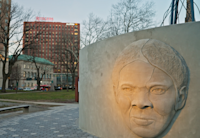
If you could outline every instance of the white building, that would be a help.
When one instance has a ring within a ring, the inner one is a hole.
[[[20,55],[18,58],[18,59],[13,68],[13,72],[12,72],[9,83],[9,86],[13,87],[17,86],[17,80],[19,80],[18,85],[19,88],[32,87],[38,86],[37,85],[37,71],[34,63],[30,61],[30,57],[32,56],[24,55]],[[44,71],[45,72],[45,76],[44,74],[43,78],[41,82],[41,85],[51,85],[51,83],[53,80],[53,68],[54,64],[47,60],[43,58],[36,57],[35,60],[38,67],[39,65],[40,69],[40,78]],[[11,56],[8,57],[11,58]]]

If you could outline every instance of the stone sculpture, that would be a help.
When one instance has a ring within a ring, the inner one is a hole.
[[[184,59],[175,49],[161,41],[153,39],[142,39],[131,44],[124,49],[119,55],[115,63],[112,74],[113,87],[115,94],[116,101],[121,112],[125,123],[128,128],[136,135],[140,137],[147,138],[153,138],[158,136],[165,131],[174,117],[178,110],[182,109],[185,105],[188,93],[189,83],[189,70],[187,65]]]

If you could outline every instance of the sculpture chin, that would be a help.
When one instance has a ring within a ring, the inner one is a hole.
[[[134,133],[133,131],[133,133],[142,138],[155,138],[158,134],[153,133],[148,130],[145,130],[141,128],[137,128],[136,128]]]
[[[148,118],[142,118],[134,117],[130,117],[130,121],[128,125],[128,126],[133,133],[138,136],[142,138],[154,138],[158,136],[164,132],[167,128],[169,125],[171,121],[174,116],[174,113],[171,117],[164,121],[165,122],[160,121],[156,120],[158,121]]]
[[[159,133],[158,131],[153,130],[153,129],[155,125],[155,121],[153,120],[148,119],[136,118],[132,118],[130,121],[130,128],[132,132],[138,136],[139,136],[143,138],[152,138],[156,137]]]

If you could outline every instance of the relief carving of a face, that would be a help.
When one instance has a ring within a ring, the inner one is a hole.
[[[164,67],[171,63],[167,59],[172,60],[168,57],[164,57],[164,62],[168,62],[167,64],[160,62],[161,65],[155,65],[160,63],[154,60],[156,56],[160,56],[152,54],[154,56],[152,59],[151,55],[152,51],[148,52],[149,48],[151,51],[152,49],[151,45],[161,47],[160,51],[167,45],[157,40],[148,40],[146,39],[135,42],[126,48],[119,57],[118,61],[116,62],[113,74],[114,89],[116,100],[123,117],[125,123],[128,128],[135,134],[140,137],[147,138],[153,138],[157,136],[163,132],[169,125],[174,116],[178,110],[183,108],[185,104],[187,96],[187,91],[189,74],[187,66],[185,62],[181,56],[180,61],[177,57],[172,57],[173,60],[172,65],[174,61],[179,65],[174,69],[180,68],[180,72],[176,74],[171,73],[170,71],[174,72],[173,67]],[[169,50],[164,49],[163,52],[168,52],[167,54],[173,53]],[[135,50],[136,54],[133,51],[131,55],[131,50]],[[167,49],[171,49],[171,47],[167,46]],[[161,53],[160,57],[161,55],[166,56]],[[125,55],[123,58],[123,53]],[[181,67],[181,65],[185,67]],[[183,75],[187,75],[186,77]]]

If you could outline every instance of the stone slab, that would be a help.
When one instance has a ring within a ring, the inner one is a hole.
[[[123,35],[117,36],[95,43],[80,50],[80,78],[79,107],[79,127],[83,130],[100,137],[107,138],[132,138],[133,136],[132,132],[123,124],[123,120],[117,105],[113,90],[112,77],[111,77],[114,64],[119,53],[130,44],[141,39],[155,39],[163,42],[171,46],[179,52],[184,58],[190,70],[190,82],[187,102],[185,106],[174,123],[165,135],[160,136],[166,138],[196,138],[200,137],[200,107],[199,109],[200,102],[199,98],[200,96],[199,87],[200,73],[200,36],[200,22],[193,23],[190,23],[161,27],[140,31],[129,33]]]

